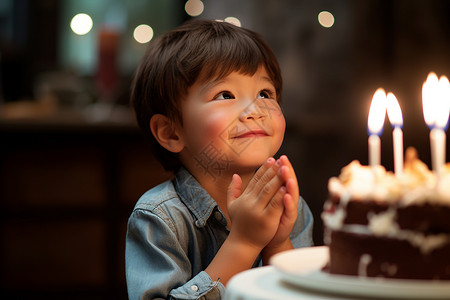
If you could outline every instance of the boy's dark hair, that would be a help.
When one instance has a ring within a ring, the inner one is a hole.
[[[275,87],[278,103],[281,98],[282,79],[280,69],[275,56],[270,48],[263,40],[260,35],[250,30],[236,26],[226,22],[203,20],[193,20],[151,41],[137,71],[132,85],[131,96],[131,103],[135,111],[139,126],[150,139],[154,154],[166,170],[175,171],[181,166],[178,155],[167,150],[159,144],[152,134],[150,127],[150,120],[153,115],[160,114],[167,116],[171,120],[183,124],[179,104],[184,98],[189,88],[199,80],[219,79],[225,77],[234,71],[244,74],[253,75],[260,66],[264,66]]]

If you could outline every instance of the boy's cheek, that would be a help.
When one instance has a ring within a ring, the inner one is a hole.
[[[280,113],[276,119],[275,122],[277,125],[275,126],[277,126],[280,133],[280,134],[284,135],[286,127],[286,121],[283,114],[282,114],[280,110]]]
[[[190,127],[191,132],[196,140],[191,141],[196,144],[196,148],[203,148],[212,143],[217,143],[217,140],[222,141],[226,141],[227,139],[229,129],[233,126],[234,122],[229,120],[224,119],[219,116],[210,115],[206,118],[195,120],[195,125]]]
[[[232,127],[235,122],[222,114],[224,113],[216,113],[208,116],[206,121],[204,125],[203,132],[204,136],[210,140],[215,139],[219,137],[223,139],[227,136],[229,128]]]
[[[266,101],[265,103],[261,105],[265,111],[268,119],[271,120],[274,128],[280,132],[278,133],[284,134],[286,126],[286,121],[283,113],[281,108],[277,102],[270,101]]]

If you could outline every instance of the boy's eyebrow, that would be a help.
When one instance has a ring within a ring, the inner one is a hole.
[[[274,85],[274,83],[272,79],[270,77],[266,76],[262,76],[261,79],[264,79],[262,80],[266,81],[271,84]]]
[[[203,93],[207,91],[215,86],[220,84],[226,81],[225,78],[220,78],[222,79],[217,79],[205,82],[200,90],[201,93]]]

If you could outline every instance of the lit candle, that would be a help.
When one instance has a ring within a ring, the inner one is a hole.
[[[369,151],[369,165],[374,166],[380,165],[381,155],[380,136],[382,132],[385,119],[386,111],[386,95],[385,91],[380,87],[374,94],[372,100],[369,112],[368,119],[368,129],[369,137],[368,141]]]
[[[394,169],[396,176],[400,177],[403,173],[403,134],[402,130],[403,122],[402,112],[399,104],[397,99],[393,93],[387,93],[387,112],[390,122],[394,128],[393,133],[393,142],[394,164]]]
[[[430,129],[430,143],[432,163],[432,170],[439,176],[445,163],[446,139],[445,130],[447,126],[450,108],[450,84],[448,78],[442,75],[439,80],[435,73],[431,72],[428,76],[426,81],[423,85],[422,94],[423,112],[425,121]]]

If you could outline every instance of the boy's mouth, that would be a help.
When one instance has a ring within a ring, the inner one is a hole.
[[[269,135],[263,130],[253,130],[251,131],[247,131],[243,133],[233,137],[231,137],[235,139],[238,138],[248,138],[265,137]]]

